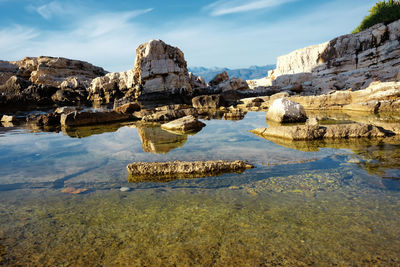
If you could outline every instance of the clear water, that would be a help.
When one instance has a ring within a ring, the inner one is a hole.
[[[339,142],[286,142],[263,139],[247,131],[252,129],[266,126],[265,112],[251,112],[241,121],[209,120],[205,128],[197,134],[188,136],[169,133],[155,126],[124,124],[80,128],[55,132],[45,132],[27,127],[0,127],[0,265],[91,266],[101,265],[154,266],[303,266],[307,265],[322,266],[400,266],[400,139],[396,137],[373,140],[343,140]],[[210,160],[247,160],[258,167],[243,173],[196,179],[176,180],[165,183],[153,182],[129,183],[126,164],[137,161]],[[82,194],[69,194],[62,191],[69,187],[88,190]],[[130,187],[130,192],[120,192],[120,187]]]

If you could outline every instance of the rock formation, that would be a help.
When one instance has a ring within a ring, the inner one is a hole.
[[[231,172],[241,172],[247,169],[253,168],[253,166],[243,161],[224,161],[221,160],[217,161],[208,161],[200,162],[202,161],[185,162],[181,161],[165,162],[155,162],[151,163],[141,162],[132,163],[127,166],[128,171],[131,176],[130,181],[136,181],[153,180],[157,178],[161,180],[172,177],[187,178],[213,176]]]
[[[36,104],[43,105],[55,103],[64,104],[77,104],[86,100],[87,94],[86,89],[90,84],[93,78],[106,74],[103,69],[82,61],[68,59],[64,58],[44,57],[27,57],[20,61],[12,62],[0,61],[0,92],[2,93],[0,97],[0,103],[5,104],[29,104],[34,105]]]
[[[400,20],[387,25],[379,24],[374,26],[360,33],[341,36],[323,44],[312,46],[297,50],[287,55],[282,56],[278,58],[276,70],[270,72],[269,78],[272,85],[282,88],[291,85],[302,86],[304,90],[310,94],[321,93],[326,93],[332,90],[340,90],[352,88],[354,90],[365,88],[371,83],[375,81],[395,81],[399,79],[400,61],[400,44],[399,40],[400,34]]]
[[[350,124],[326,125],[310,125],[288,126],[280,126],[256,129],[251,131],[252,133],[268,138],[268,137],[285,139],[295,141],[309,141],[323,139],[338,139],[361,138],[368,138],[385,137],[393,134],[379,127],[372,125],[357,123]]]

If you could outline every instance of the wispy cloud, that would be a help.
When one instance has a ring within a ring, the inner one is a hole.
[[[256,10],[269,8],[277,6],[282,5],[289,2],[298,1],[296,0],[250,0],[245,1],[241,0],[219,0],[205,7],[206,10],[209,10],[212,16],[219,16],[236,13],[246,12]]]
[[[60,2],[56,1],[52,1],[52,2],[42,5],[36,8],[36,12],[38,13],[44,18],[48,20],[52,18],[54,16],[62,15],[68,13],[69,8],[63,6]]]

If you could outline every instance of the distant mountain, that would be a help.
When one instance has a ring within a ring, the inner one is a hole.
[[[248,68],[238,69],[220,68],[216,67],[212,68],[198,67],[189,67],[189,71],[193,73],[198,76],[202,76],[208,83],[212,79],[218,74],[226,70],[229,76],[230,77],[234,77],[241,78],[245,80],[257,79],[262,78],[267,76],[269,70],[275,69],[275,65],[268,65],[264,66],[252,66]]]

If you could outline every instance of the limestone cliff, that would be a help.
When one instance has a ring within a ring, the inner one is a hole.
[[[292,86],[301,86],[304,91],[311,94],[326,93],[332,90],[341,90],[351,88],[355,90],[366,88],[371,82],[378,81],[396,81],[399,79],[400,61],[400,20],[387,25],[379,24],[374,26],[360,33],[341,36],[323,44],[312,46],[297,50],[289,54],[279,57],[277,63],[277,68],[273,71],[271,71],[269,76],[273,86],[281,87]]]

